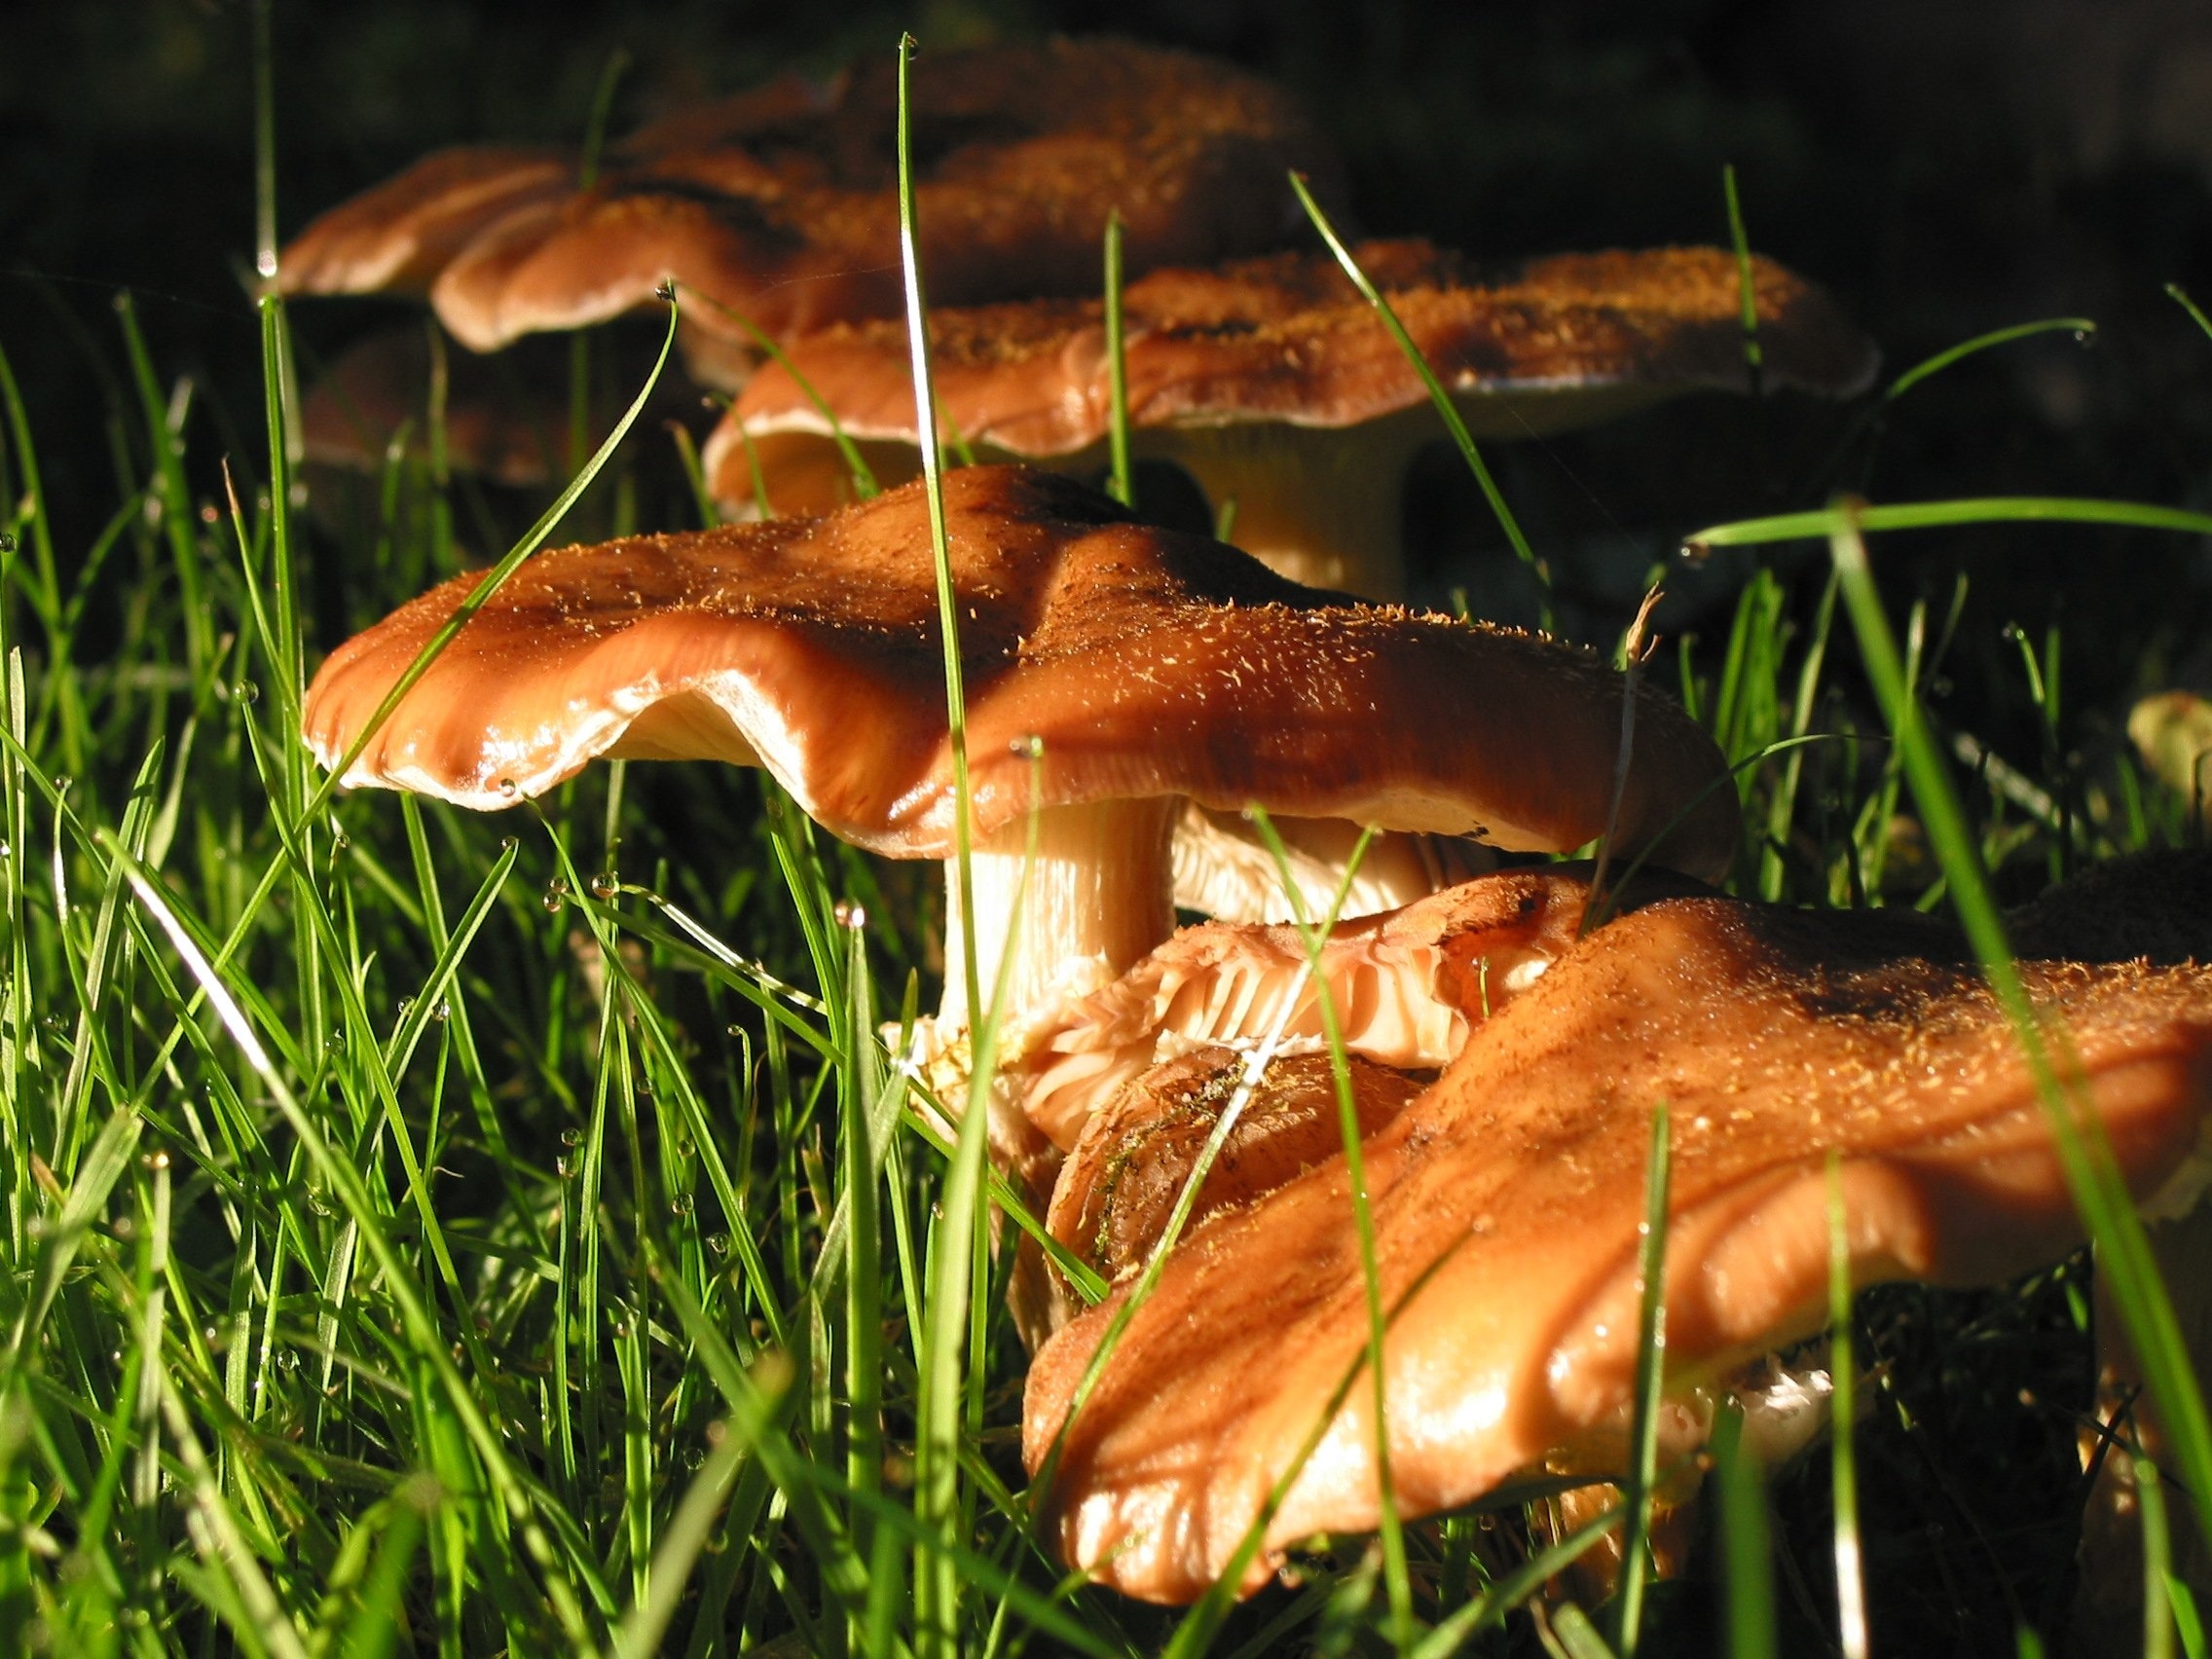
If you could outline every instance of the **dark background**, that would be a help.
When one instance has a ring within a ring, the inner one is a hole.
[[[821,74],[913,28],[926,50],[992,36],[1106,29],[1217,52],[1289,82],[1346,150],[1365,230],[1420,234],[1492,257],[1576,247],[1726,240],[1720,167],[1735,163],[1752,244],[1827,285],[1883,345],[1886,376],[1982,331],[2042,316],[2082,313],[2101,324],[2093,348],[2049,335],[1972,359],[1917,388],[1886,420],[1878,453],[1824,468],[1845,417],[1798,399],[1703,399],[1545,446],[1500,446],[1493,460],[1529,531],[1570,587],[1569,624],[1596,638],[1631,600],[1649,559],[1703,523],[1817,502],[1840,484],[1886,501],[1993,493],[2089,495],[2212,506],[2212,345],[2162,289],[2178,281],[2212,302],[2212,7],[2187,0],[1862,0],[1851,6],[1684,1],[1324,5],[1317,0],[953,0],[917,7],[673,3],[652,8],[443,0],[275,1],[278,218],[284,232],[436,145],[479,139],[576,139],[608,63],[624,53],[612,129],[789,67]],[[31,412],[63,547],[84,546],[120,498],[107,420],[124,374],[113,298],[131,291],[163,375],[195,378],[194,465],[257,447],[259,344],[242,281],[253,243],[252,10],[231,0],[18,0],[0,24],[0,338]],[[2206,674],[2199,656],[2212,567],[2194,539],[2139,533],[2009,527],[1896,537],[1879,550],[1890,592],[1947,598],[1955,571],[1972,579],[1957,680],[2011,674],[1998,625],[2066,623],[2071,709],[2110,719],[2132,692]],[[1526,602],[1457,460],[1440,453],[1418,471],[1408,504],[1418,581],[1431,598],[1458,584],[1507,615]],[[303,302],[292,311],[308,364],[393,312],[373,302]],[[1714,630],[1740,561],[1678,580],[1673,624]],[[1993,737],[2032,756],[2033,735],[1993,712]]]

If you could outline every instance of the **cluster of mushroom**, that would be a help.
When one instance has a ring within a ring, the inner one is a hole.
[[[1588,877],[1572,871],[1500,872],[1338,931],[1320,958],[1350,1062],[1390,1326],[1382,1442],[1362,1393],[1346,1396],[1309,1459],[1297,1458],[1367,1338],[1332,1083],[1297,935],[1216,923],[1170,937],[1175,802],[1272,799],[1288,811],[1481,834],[1519,849],[1577,845],[1604,826],[1624,681],[1569,646],[1296,588],[1227,546],[1150,528],[1074,482],[1014,467],[970,467],[946,478],[947,523],[976,757],[972,807],[978,835],[978,954],[1015,933],[1018,1043],[992,1123],[999,1155],[1050,1198],[1051,1232],[1121,1286],[1102,1308],[1044,1303],[1024,1437],[1033,1465],[1061,1442],[1049,1511],[1070,1561],[1137,1596],[1186,1600],[1225,1572],[1246,1529],[1266,1523],[1250,1589],[1299,1537],[1375,1524],[1379,1443],[1407,1515],[1461,1504],[1523,1470],[1602,1467],[1620,1438],[1634,1364],[1634,1255],[1652,1106],[1667,1100],[1677,1125],[1667,1309],[1673,1384],[1724,1386],[1736,1367],[1818,1327],[1826,1267],[1823,1161],[1841,1153],[1854,1276],[1985,1281],[2053,1257],[2079,1236],[2029,1078],[2003,1018],[1947,932],[1915,916],[1802,914],[1715,898],[1685,875],[1641,874],[1605,897],[1616,918],[1587,932]],[[826,828],[893,856],[947,857],[953,817],[925,504],[915,485],[832,515],[546,553],[498,589],[375,732],[346,777],[491,809],[543,792],[600,754],[764,764]],[[2212,972],[2055,962],[2030,970],[2046,1011],[2066,1021],[2090,1097],[2135,1192],[2186,1185],[2212,1079]],[[1644,690],[1615,827],[1623,849],[1712,873],[1733,845],[1734,805],[1717,754],[1678,710]],[[480,577],[428,593],[331,656],[310,691],[308,737],[327,764],[350,750],[385,694]],[[1226,1141],[1184,1240],[1073,1420],[1072,1392],[1255,1041],[1285,1052]],[[1006,911],[1029,812],[1048,825],[1019,921]],[[2079,940],[2061,913],[2033,936],[2041,949]],[[1034,773],[1011,740],[1039,733],[1045,758]]]
[[[1413,454],[1440,434],[1421,384],[1371,309],[1325,252],[1275,253],[1302,226],[1291,170],[1340,217],[1342,166],[1306,113],[1280,89],[1216,60],[1128,42],[1089,39],[974,49],[934,58],[913,78],[917,215],[944,431],[984,459],[1025,460],[1094,479],[1102,472],[1111,403],[1099,282],[1101,238],[1111,215],[1123,221],[1127,412],[1137,460],[1169,461],[1191,476],[1239,544],[1292,578],[1389,601],[1404,592],[1398,515]],[[288,291],[425,294],[454,338],[478,352],[620,315],[674,281],[690,299],[681,336],[692,374],[705,386],[742,394],[707,445],[708,485],[728,512],[818,513],[854,497],[839,434],[862,445],[881,479],[914,475],[919,434],[900,305],[891,68],[870,60],[816,90],[793,77],[652,123],[611,147],[592,175],[578,153],[493,146],[441,151],[313,222],[282,254],[277,281]],[[1842,398],[1867,386],[1874,348],[1818,289],[1776,264],[1707,247],[1564,255],[1488,268],[1418,240],[1355,250],[1478,436],[1528,437],[1602,421],[1690,390],[1751,390],[1743,335],[1747,296],[1760,336],[1763,385]],[[366,343],[313,400],[319,453],[375,457],[405,412],[387,387],[420,376],[416,338]],[[487,465],[519,469],[541,452],[525,400],[488,385],[462,419]],[[762,337],[777,341],[781,358],[756,375]]]
[[[1714,743],[1670,701],[1566,645],[1301,586],[1295,576],[1394,600],[1399,481],[1425,425],[1417,379],[1333,264],[1273,247],[1293,221],[1284,169],[1335,173],[1309,122],[1272,88],[1195,57],[1119,43],[1061,43],[961,54],[916,78],[922,230],[942,416],[982,456],[1095,472],[1108,418],[1096,245],[1110,209],[1128,223],[1125,368],[1136,449],[1189,469],[1254,553],[1151,527],[1069,476],[991,463],[951,472],[942,486],[972,757],[967,797],[954,793],[928,512],[918,485],[849,504],[831,424],[903,476],[918,437],[897,306],[889,74],[864,67],[824,92],[787,81],[643,129],[585,186],[573,155],[449,151],[315,223],[281,263],[292,289],[420,288],[471,348],[615,314],[671,277],[717,302],[685,313],[694,369],[741,395],[707,457],[719,495],[821,514],[543,553],[503,583],[373,731],[372,714],[482,578],[449,582],[333,653],[310,688],[307,738],[349,784],[408,788],[486,810],[543,793],[600,755],[761,765],[832,833],[886,856],[950,860],[961,812],[976,833],[973,950],[987,985],[1013,943],[991,1142],[1064,1244],[1117,1286],[1099,1308],[1034,1274],[1020,1314],[1036,1344],[1023,1441],[1066,1558],[1134,1595],[1183,1601],[1224,1576],[1256,1528],[1249,1590],[1305,1535],[1376,1525],[1384,1450],[1402,1513],[1452,1508],[1533,1469],[1605,1470],[1619,1454],[1635,1362],[1636,1235],[1653,1108],[1672,1112],[1675,1200],[1665,1272],[1670,1387],[1712,1390],[1821,1323],[1827,1265],[1825,1167],[1839,1158],[1854,1277],[1985,1281],[2051,1258],[2080,1235],[2032,1085],[2005,1021],[1950,934],[1911,917],[1801,915],[1713,895],[1739,838],[1736,795]],[[1547,431],[1696,387],[1745,386],[1737,262],[1711,249],[1566,257],[1488,272],[1419,242],[1358,251],[1478,433]],[[2212,973],[2101,960],[2060,904],[2028,917],[2035,996],[2071,1033],[2073,1064],[2132,1191],[2180,1200],[2212,1089]],[[1770,382],[1841,394],[1866,383],[1872,351],[1814,289],[1762,260],[1751,284]],[[1280,819],[1299,860],[1289,908],[1325,909],[1359,826],[1388,830],[1314,964],[1300,934],[1263,925],[1286,903],[1232,821],[1254,802]],[[1369,1343],[1329,1027],[1361,1135],[1383,1306],[1382,1408],[1345,1383]],[[1080,1406],[1077,1395],[1207,1139],[1219,1142],[1182,1238]],[[1564,854],[1600,838],[1630,876],[1600,896],[1570,867],[1475,875],[1468,846]],[[929,1052],[957,1071],[971,1011],[953,968]],[[788,366],[752,374],[753,337],[723,308],[783,339]],[[1178,905],[1222,919],[1176,935]]]

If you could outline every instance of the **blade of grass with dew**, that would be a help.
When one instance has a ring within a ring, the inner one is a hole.
[[[1849,505],[1835,509],[1831,553],[1864,661],[1901,751],[1917,807],[1960,919],[1998,1001],[2015,1029],[2039,1091],[2069,1191],[2087,1229],[2173,1445],[2182,1479],[2204,1523],[2212,1523],[2212,1426],[2186,1344],[2131,1199],[2112,1161],[2098,1120],[2062,1086],[2050,1059],[2045,1032],[2008,946],[1996,903],[1947,769],[1914,704],[1904,695],[1896,648]]]
[[[1547,564],[1536,555],[1519,526],[1450,396],[1391,307],[1357,263],[1312,197],[1304,178],[1293,171],[1289,179],[1306,213],[1350,279],[1372,307],[1420,380],[1518,558],[1539,583],[1539,626],[1547,633],[1555,629],[1552,583]]]
[[[1830,1402],[1833,1535],[1840,1647],[1844,1659],[1868,1659],[1868,1632],[1857,1489],[1854,1348],[1850,1320],[1852,1297],[1848,1224],[1844,1204],[1840,1156],[1831,1149],[1826,1160],[1826,1230],[1828,1248],[1827,1307],[1829,1329],[1829,1364],[1833,1389]]]
[[[1654,1106],[1647,1166],[1645,1216],[1639,1229],[1639,1337],[1630,1446],[1632,1459],[1621,1500],[1625,1513],[1620,1575],[1616,1595],[1615,1644],[1624,1659],[1633,1659],[1640,1647],[1647,1570],[1650,1507],[1658,1478],[1657,1456],[1666,1344],[1665,1267],[1672,1173],[1669,1109],[1664,1099]]]

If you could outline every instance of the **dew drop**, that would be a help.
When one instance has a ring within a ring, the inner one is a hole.
[[[250,680],[240,680],[232,686],[232,693],[236,701],[245,705],[250,705],[258,701],[259,688],[256,682]]]
[[[866,911],[859,903],[849,900],[839,900],[833,907],[833,918],[838,925],[849,930],[857,931],[865,928],[867,920]]]
[[[2093,346],[2096,341],[2096,331],[2090,327],[2074,330],[2073,338],[2078,345],[2085,348]]]
[[[1042,759],[1045,753],[1045,741],[1041,735],[1032,733],[1019,736],[1009,743],[1009,752],[1017,758],[1032,760]]]
[[[519,797],[520,788],[516,781],[511,778],[500,778],[496,785],[497,793],[503,797],[510,800]]]
[[[416,999],[412,997],[407,997],[399,1000],[396,1010],[397,1015],[402,1020],[406,1019],[413,1012],[416,1006]]]
[[[694,1201],[689,1194],[678,1194],[670,1199],[669,1208],[672,1215],[679,1218],[689,1216],[694,1210]]]
[[[730,1236],[725,1233],[719,1232],[708,1235],[704,1242],[708,1250],[718,1256],[727,1254],[731,1244]]]
[[[564,1146],[571,1149],[581,1146],[584,1137],[583,1133],[579,1128],[571,1127],[563,1131],[560,1138]]]
[[[15,535],[11,533],[0,532],[0,555],[13,554],[18,551],[18,543]]]
[[[603,902],[611,901],[619,891],[619,880],[616,873],[610,870],[595,876],[591,883],[591,889],[594,896]]]
[[[557,913],[563,908],[568,893],[566,881],[555,880],[549,883],[541,899],[543,908],[549,913]]]
[[[207,526],[215,526],[219,521],[220,515],[212,502],[203,502],[199,510],[199,516],[202,523]]]
[[[502,852],[512,850],[519,845],[518,837],[510,834],[500,837],[499,847]]]
[[[170,1158],[166,1150],[156,1150],[145,1158],[145,1166],[152,1171],[163,1171],[170,1167]]]
[[[443,1023],[450,1019],[452,1012],[450,1002],[442,999],[431,1009],[429,1016],[434,1023]]]

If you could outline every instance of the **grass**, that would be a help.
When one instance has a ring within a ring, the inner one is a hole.
[[[0,500],[12,503],[0,548],[0,1128],[8,1188],[0,1260],[0,1641],[11,1651],[163,1654],[921,1652],[1634,1652],[1856,1650],[1834,1588],[1860,1579],[1876,1650],[2011,1651],[2061,1640],[2074,1416],[2085,1404],[2081,1259],[2006,1291],[1948,1298],[1903,1287],[1864,1297],[1838,1332],[1879,1360],[1859,1432],[1763,1487],[1722,1435],[1715,1578],[1647,1583],[1640,1555],[1611,1609],[1521,1612],[1615,1517],[1554,1540],[1522,1496],[1302,1554],[1297,1587],[1165,1614],[1070,1581],[1036,1540],[1014,1440],[1024,1358],[1003,1309],[1010,1252],[990,1248],[980,1134],[938,1135],[874,1036],[925,994],[934,903],[912,870],[876,866],[818,833],[757,776],[608,767],[495,819],[333,790],[295,742],[313,580],[358,625],[461,563],[444,469],[394,458],[368,543],[311,535],[287,460],[293,375],[282,306],[262,302],[263,445],[207,454],[208,424],[122,309],[119,499],[93,541],[60,547],[40,488],[35,400],[0,357]],[[1739,765],[1746,830],[1735,885],[1779,902],[1958,903],[2005,982],[1984,869],[2059,868],[2094,853],[2184,838],[2190,807],[2121,756],[2071,761],[2052,648],[1984,692],[2050,728],[2032,786],[2063,810],[2028,817],[1992,771],[1960,792],[1914,694],[1946,671],[1954,631],[1842,544],[1839,572],[1760,568],[1721,639],[1681,643],[1678,688]],[[1702,546],[2068,514],[2201,534],[2212,521],[2159,506],[2011,498],[1801,513],[1702,533]],[[508,573],[629,465],[628,421],[494,571]],[[2183,1422],[2183,1466],[2164,1507],[2212,1488],[2196,1388],[2168,1354],[2153,1385]],[[2094,1222],[2159,1353],[2158,1289],[2109,1193]],[[1656,1474],[1644,1433],[1623,1497],[1633,1537]],[[1661,1378],[1658,1306],[1646,1297],[1642,1421]],[[1665,1120],[1654,1126],[1653,1193],[1665,1192]]]

